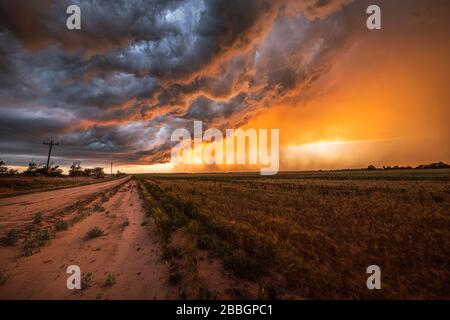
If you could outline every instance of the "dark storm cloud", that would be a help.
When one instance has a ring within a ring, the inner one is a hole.
[[[155,163],[154,159],[158,158],[163,154],[169,154],[171,145],[170,139],[171,129],[168,123],[170,120],[166,121],[165,117],[161,117],[150,121],[138,121],[120,125],[96,125],[86,130],[76,130],[64,136],[61,140],[63,144],[72,146],[72,149],[76,149],[81,156],[87,157],[93,154],[100,155],[113,157],[117,161],[139,163]],[[164,152],[169,150],[169,153]]]
[[[172,9],[179,4],[181,0],[148,1],[144,0],[117,0],[113,1],[107,0],[49,0],[29,1],[3,0],[0,4],[0,16],[1,26],[11,32],[26,45],[32,48],[42,48],[50,44],[62,44],[65,48],[100,50],[105,46],[111,47],[119,45],[126,45],[126,41],[132,40],[136,41],[143,40],[158,40],[172,33],[178,33],[175,25],[165,23],[159,17],[164,10]],[[83,14],[82,26],[83,32],[71,32],[65,28],[66,8],[73,4],[79,5]]]
[[[71,121],[76,120],[75,118],[71,118],[64,114],[59,114],[53,110],[30,110],[30,108],[13,108],[3,107],[0,110],[0,136],[9,138],[10,140],[19,141],[23,139],[27,139],[31,136],[35,135],[41,138],[50,137],[55,134],[66,131]],[[58,116],[62,119],[55,121],[54,116]]]
[[[201,96],[194,101],[190,106],[189,110],[184,116],[184,118],[194,120],[201,120],[208,124],[216,118],[224,117],[227,118],[235,112],[237,108],[241,107],[242,108],[246,106],[244,104],[246,96],[243,92],[226,102],[222,102],[209,99],[205,96]]]
[[[106,154],[124,162],[153,163],[167,159],[170,152],[170,133],[174,128],[191,126],[192,120],[203,120],[206,126],[231,127],[242,125],[259,109],[278,103],[291,103],[300,99],[309,86],[329,69],[339,51],[346,47],[353,35],[355,10],[343,6],[350,1],[228,0],[179,0],[165,1],[125,0],[21,1],[3,0],[0,4],[0,146],[5,154],[32,154],[40,154],[42,139],[59,139],[67,148],[60,148],[59,154],[67,159],[78,157],[102,158]],[[82,31],[68,31],[65,27],[65,9],[70,4],[79,4],[82,12]]]
[[[154,79],[146,77],[138,78],[131,74],[115,73],[110,73],[103,76],[95,77],[86,82],[76,82],[68,86],[66,90],[67,91],[66,100],[67,103],[78,103],[84,105],[91,105],[101,107],[106,107],[120,104],[130,99],[135,98],[140,99],[149,97],[156,85],[157,81]]]
[[[242,50],[247,48],[267,30],[265,26],[270,24],[275,15],[275,9],[279,5],[279,1],[265,0],[251,0],[247,1],[233,0],[226,1],[216,0],[205,1],[189,1],[182,4],[178,10],[166,12],[163,19],[166,23],[171,23],[179,32],[172,33],[161,39],[145,41],[137,41],[131,46],[95,58],[95,67],[105,70],[121,70],[126,72],[141,73],[147,72],[164,79],[170,79],[182,77],[191,77],[220,60],[226,54],[234,50]]]
[[[271,29],[264,42],[246,53],[237,56],[223,64],[216,74],[200,77],[185,85],[168,86],[163,89],[159,96],[158,106],[175,103],[179,106],[185,106],[175,114],[188,119],[200,119],[211,125],[221,126],[225,124],[230,126],[242,124],[242,119],[261,107],[269,107],[274,104],[285,103],[294,103],[303,97],[308,88],[324,74],[328,71],[338,53],[348,45],[351,39],[355,37],[354,24],[358,23],[353,12],[348,11],[324,20],[317,20],[312,22],[302,16],[291,16],[278,19],[272,24]]]

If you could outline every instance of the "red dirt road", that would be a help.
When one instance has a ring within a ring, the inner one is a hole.
[[[92,213],[80,222],[73,225],[66,231],[57,233],[55,238],[37,253],[28,257],[20,256],[19,244],[14,247],[0,247],[0,268],[8,277],[6,283],[0,286],[0,299],[173,299],[177,297],[174,289],[170,289],[167,285],[168,266],[160,260],[160,248],[155,236],[149,234],[142,222],[146,219],[142,201],[139,196],[135,179],[123,184],[113,196],[103,204],[105,211]],[[47,193],[36,194],[19,197],[32,202],[25,205],[24,201],[12,201],[9,206],[16,206],[25,212],[24,206],[31,207],[35,212],[50,208],[48,197],[62,204],[65,198],[75,193],[75,192],[71,189],[54,191]],[[69,276],[66,272],[68,265],[78,265],[83,273],[92,273],[92,281],[86,290],[68,290],[65,283]],[[87,239],[86,234],[93,226],[104,230],[105,235],[92,239]],[[76,192],[78,196],[84,193],[97,191],[105,186],[95,185],[83,187]],[[107,275],[114,275],[115,283],[109,287],[104,285]],[[8,211],[11,216],[20,217],[18,213]],[[113,181],[109,186],[119,183],[121,181]],[[27,217],[33,216],[28,211]],[[70,199],[76,201],[77,196]],[[47,199],[42,201],[36,199]]]
[[[43,215],[51,215],[56,213],[84,198],[94,193],[105,192],[127,181],[130,177],[125,178],[88,185],[50,191],[34,193],[7,198],[0,199],[0,236],[5,235],[10,229],[19,227],[30,223],[37,212]]]

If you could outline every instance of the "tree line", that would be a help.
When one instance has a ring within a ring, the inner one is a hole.
[[[362,170],[401,170],[422,169],[446,169],[450,168],[450,165],[447,164],[443,162],[439,162],[435,163],[427,164],[422,164],[415,167],[409,166],[383,166],[382,168],[378,168],[373,165],[370,165],[366,168]]]
[[[50,166],[47,170],[47,167],[43,164],[38,163],[33,160],[29,163],[27,169],[21,173],[16,169],[9,168],[5,160],[0,159],[0,176],[12,176],[16,175],[31,176],[41,176],[56,177],[60,177],[64,176],[63,171],[59,166]],[[82,177],[103,178],[105,177],[104,168],[99,167],[89,168],[83,168],[80,161],[76,161],[70,166],[68,175],[71,177]],[[126,174],[118,170],[115,176],[123,176]]]

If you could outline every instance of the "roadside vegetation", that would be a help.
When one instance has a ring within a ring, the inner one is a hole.
[[[1,270],[0,271],[0,286],[4,285],[8,280],[9,278],[9,276],[5,271]]]
[[[7,246],[11,246],[15,245],[19,238],[19,234],[17,230],[16,229],[12,229],[8,231],[8,232],[1,240],[2,245]]]
[[[104,235],[105,234],[103,230],[97,227],[94,227],[87,232],[86,237],[88,239],[93,239]]]
[[[162,260],[169,264],[169,273],[167,281],[168,285],[173,286],[178,286],[181,290],[178,296],[182,299],[194,298],[199,299],[209,299],[214,297],[200,278],[197,266],[197,250],[195,240],[188,235],[187,237],[173,237],[171,233],[184,226],[190,220],[175,211],[165,211],[162,206],[161,199],[155,191],[153,184],[145,180],[138,179],[139,183],[139,189],[144,200],[147,219],[142,225],[148,228],[149,232],[155,232],[161,237],[162,251],[161,256]],[[147,223],[150,218],[153,223]]]
[[[108,274],[106,278],[103,282],[102,286],[105,287],[110,287],[114,285],[115,285],[116,281],[117,281],[115,275],[113,274]]]
[[[81,289],[84,290],[90,287],[92,282],[93,276],[94,275],[90,272],[85,272],[87,273],[83,273],[81,277]]]

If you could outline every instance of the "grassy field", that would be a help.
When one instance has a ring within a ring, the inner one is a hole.
[[[190,241],[189,252],[182,248],[169,248],[180,256],[205,249],[211,258],[219,260],[228,274],[235,278],[257,283],[260,287],[258,298],[333,298],[344,299],[361,298],[366,299],[391,298],[414,299],[427,298],[431,299],[450,298],[450,215],[450,170],[395,170],[389,171],[357,171],[282,173],[273,177],[262,177],[257,174],[204,174],[138,175],[148,203],[148,213],[153,219],[164,242],[169,244],[174,236],[181,234]],[[379,265],[382,271],[382,290],[368,290],[366,268],[370,265]],[[194,255],[191,269],[198,262]]]
[[[65,177],[60,178],[58,177],[29,177],[20,176],[16,177],[0,177],[0,198],[14,196],[34,192],[53,190],[62,188],[78,186],[105,181],[107,179],[97,179],[86,177],[79,177],[75,178]]]

